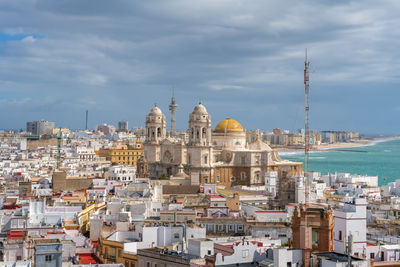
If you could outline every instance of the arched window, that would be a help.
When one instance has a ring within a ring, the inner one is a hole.
[[[204,158],[204,164],[208,164],[208,155],[205,155]]]
[[[196,135],[197,139],[199,139],[200,138],[200,134],[199,130],[197,130]]]
[[[204,128],[202,128],[202,138],[206,138],[206,129]]]
[[[192,127],[191,132],[191,136],[193,140],[194,137],[194,129]]]
[[[161,129],[159,128],[157,128],[157,137],[161,137]]]

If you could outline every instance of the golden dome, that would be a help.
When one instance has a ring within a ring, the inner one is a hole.
[[[226,119],[221,121],[215,128],[214,132],[221,133],[235,133],[244,132],[244,130],[241,125],[240,123],[235,120],[228,118]]]

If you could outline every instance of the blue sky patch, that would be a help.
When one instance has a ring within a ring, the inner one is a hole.
[[[1,42],[5,43],[11,41],[18,41],[24,39],[25,37],[32,36],[36,39],[37,38],[42,38],[42,36],[34,34],[10,34],[2,32],[0,32],[0,42]]]

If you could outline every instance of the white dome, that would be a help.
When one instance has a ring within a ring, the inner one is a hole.
[[[200,114],[208,114],[208,113],[204,105],[200,104],[199,104],[195,106],[193,113]]]
[[[163,115],[162,111],[161,110],[161,109],[156,106],[152,108],[149,114],[150,115]]]

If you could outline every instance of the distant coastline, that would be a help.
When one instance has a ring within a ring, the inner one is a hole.
[[[372,146],[378,143],[389,141],[393,140],[400,139],[400,136],[391,136],[389,137],[380,137],[374,138],[362,139],[352,142],[342,142],[330,144],[316,145],[312,145],[310,152],[317,152],[333,150],[338,149],[342,149],[359,147]],[[275,148],[279,153],[279,155],[287,155],[303,153],[305,147],[292,147],[294,148],[286,147],[279,147]]]

